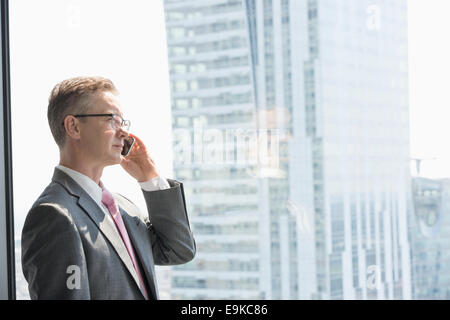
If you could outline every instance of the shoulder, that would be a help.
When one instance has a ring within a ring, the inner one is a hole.
[[[31,223],[41,225],[51,223],[51,224],[64,222],[73,225],[73,219],[69,209],[75,207],[78,198],[70,194],[59,183],[51,182],[44,190],[33,204],[28,213],[25,222],[25,226]]]
[[[52,181],[44,190],[33,204],[31,209],[37,206],[47,203],[51,203],[57,205],[62,205],[62,206],[71,204],[76,203],[77,197],[72,195],[62,186],[58,183]]]

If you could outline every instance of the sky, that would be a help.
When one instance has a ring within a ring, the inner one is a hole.
[[[421,176],[436,178],[450,177],[450,105],[449,101],[450,85],[449,79],[450,73],[450,38],[448,34],[450,27],[450,20],[448,16],[450,12],[450,0],[407,0],[409,9],[409,76],[410,116],[410,134],[411,154],[412,158],[420,158],[424,159],[421,170]]]
[[[111,79],[118,87],[125,117],[132,121],[131,131],[144,140],[162,176],[172,177],[171,125],[169,80],[165,30],[162,0],[136,0],[130,1],[104,0],[87,1],[83,0],[15,0],[10,2],[11,94],[12,98],[14,201],[16,216],[16,234],[20,234],[23,219],[34,201],[48,184],[59,159],[58,150],[49,131],[46,115],[48,96],[54,85],[65,78],[82,75],[101,75]],[[448,94],[448,77],[450,73],[450,47],[447,34],[450,29],[450,0],[407,0],[409,8],[409,48],[411,156],[425,159],[422,168],[423,175],[431,177],[450,177],[450,149],[447,141],[450,136]],[[124,172],[119,165],[105,169],[102,180],[109,189],[125,194],[143,210],[145,203],[138,184]]]

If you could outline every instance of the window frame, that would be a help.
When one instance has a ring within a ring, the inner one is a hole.
[[[2,106],[3,111],[0,116],[0,130],[2,137],[3,143],[0,143],[0,153],[3,157],[0,161],[0,180],[1,184],[0,189],[0,285],[0,300],[16,300],[14,242],[14,223],[13,200],[12,169],[12,150],[11,127],[10,71],[9,46],[9,0],[1,0],[0,5],[1,27],[1,48],[2,58],[0,67],[2,72],[1,86]]]

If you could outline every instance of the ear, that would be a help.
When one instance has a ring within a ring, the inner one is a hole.
[[[78,119],[74,117],[69,115],[64,120],[64,125],[67,135],[73,139],[77,140],[81,138],[81,130],[80,128]]]

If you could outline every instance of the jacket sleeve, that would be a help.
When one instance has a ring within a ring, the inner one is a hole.
[[[147,205],[150,223],[148,228],[152,244],[153,258],[156,265],[171,265],[180,264],[188,262],[194,258],[196,251],[196,246],[187,215],[183,184],[175,180],[167,179],[171,187],[168,189],[148,192],[143,190],[144,197]]]
[[[60,300],[73,299],[90,299],[87,269],[81,239],[76,226],[65,208],[53,203],[35,205],[29,212],[22,231],[22,264],[23,272],[28,284],[31,299],[56,299]]]

